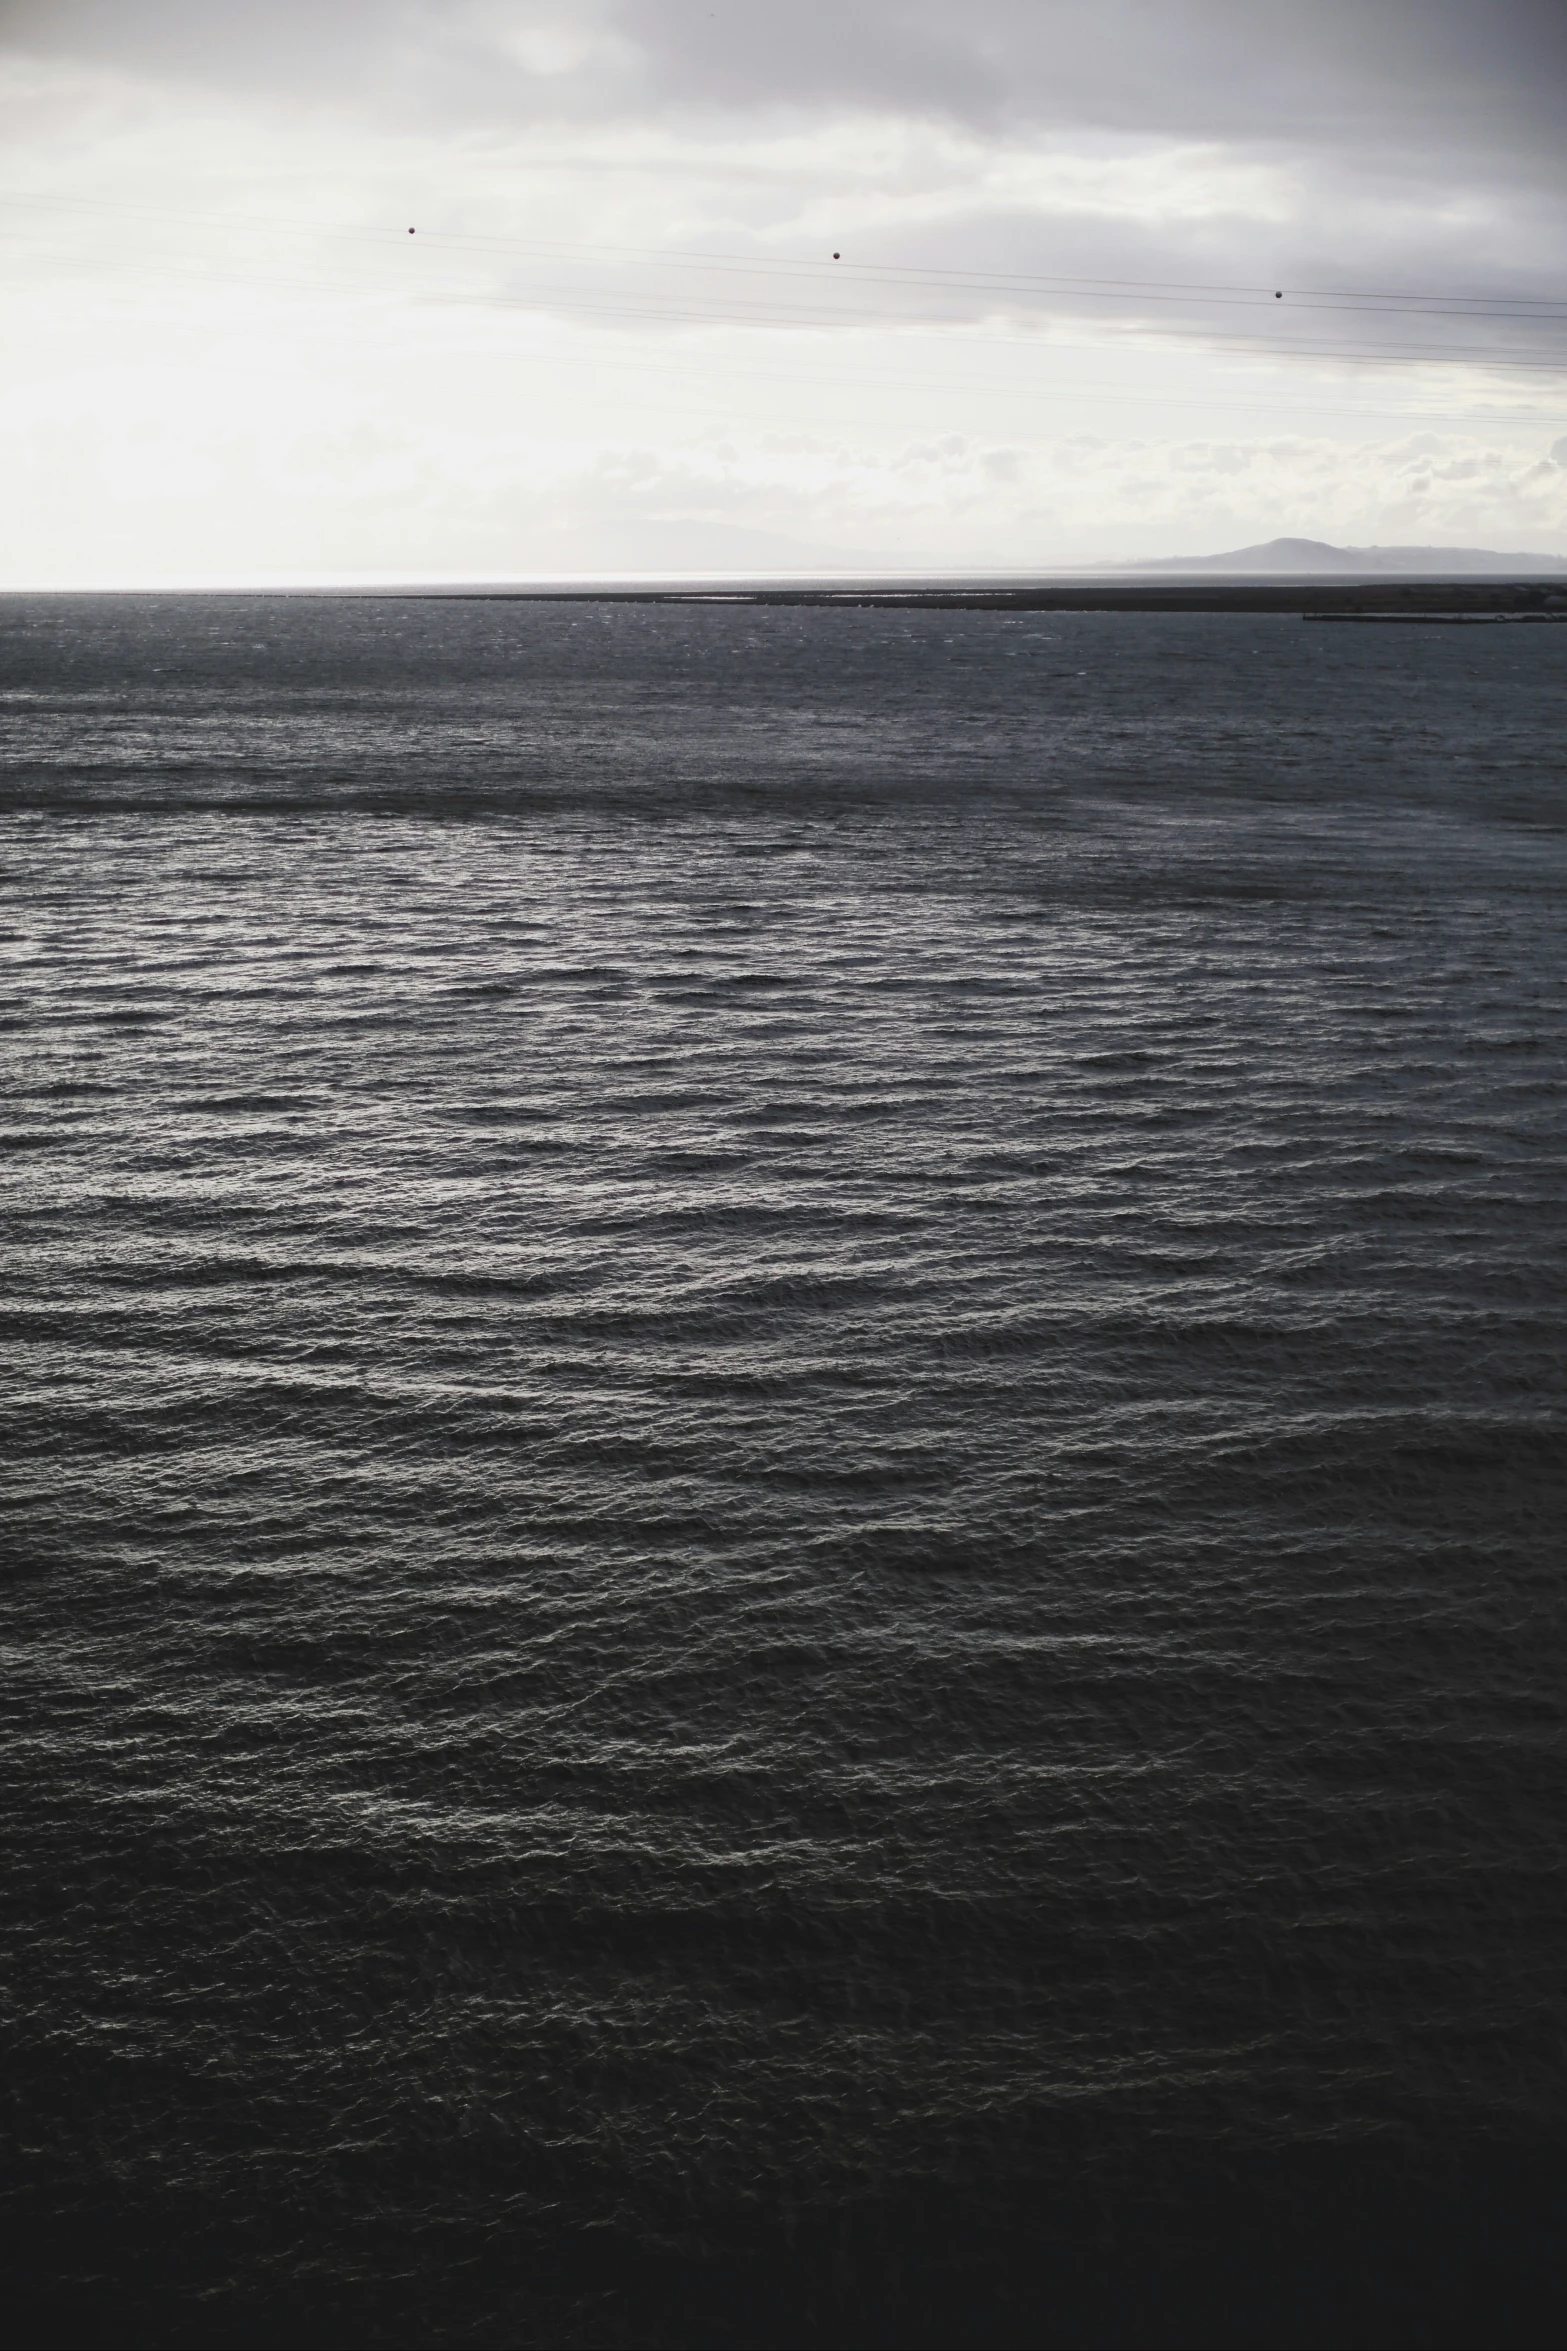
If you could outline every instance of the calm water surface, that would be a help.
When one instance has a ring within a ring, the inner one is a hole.
[[[1272,618],[14,597],[0,606],[5,1069],[6,1987],[17,2209],[61,2340],[500,2343],[945,2340],[961,2307],[981,2340],[1178,2339],[1157,2286],[1097,2322],[1129,2261],[1180,2297],[1233,2231],[1294,2230],[1304,2278],[1355,2207],[1517,2211],[1567,2139],[1563,1828],[1567,629],[1345,628]],[[1345,2341],[1441,2341],[1447,2297],[1365,2255]],[[1324,2318],[1273,2305],[1274,2340],[1323,2340]]]

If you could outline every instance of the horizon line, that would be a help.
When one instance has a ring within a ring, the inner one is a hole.
[[[1246,565],[1228,573],[1222,556],[1104,559],[1039,566],[813,566],[731,569],[680,567],[494,573],[418,572],[259,573],[251,575],[188,574],[0,580],[0,596],[184,595],[189,596],[567,596],[599,593],[676,592],[747,595],[770,590],[875,591],[1041,587],[1159,575],[1168,581],[1186,572],[1213,583],[1295,584],[1431,582],[1547,578],[1567,564],[1567,554],[1518,549],[1516,560],[1485,571],[1439,563],[1395,571],[1379,565],[1312,567]],[[1375,555],[1385,550],[1372,546],[1341,550],[1346,555]]]

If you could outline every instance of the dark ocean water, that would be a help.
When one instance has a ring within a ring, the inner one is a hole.
[[[1562,2340],[1557,2244],[1567,2139],[1564,1891],[1567,629],[1335,628],[1291,619],[275,601],[9,599],[0,609],[5,958],[6,2086],[10,2192],[35,2339],[108,2343],[1425,2342]]]

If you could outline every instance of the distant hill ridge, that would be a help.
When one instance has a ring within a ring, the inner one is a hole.
[[[1192,558],[1182,557],[1145,560],[1114,568],[1138,571],[1301,574],[1332,573],[1474,574],[1478,573],[1533,574],[1567,572],[1567,557],[1528,552],[1502,552],[1476,548],[1421,546],[1341,547],[1307,538],[1283,537],[1228,553]]]

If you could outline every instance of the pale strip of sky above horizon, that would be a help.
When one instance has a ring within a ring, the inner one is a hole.
[[[0,206],[6,507],[0,586],[493,577],[624,571],[1020,570],[1225,549],[1278,535],[1567,553],[1567,10],[1556,0],[946,0],[768,0],[574,0],[569,8],[504,0],[16,0],[0,7]]]

